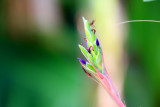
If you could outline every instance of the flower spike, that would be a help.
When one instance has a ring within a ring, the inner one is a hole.
[[[111,97],[117,104],[120,107],[125,107],[113,85],[109,76],[105,68],[104,63],[103,55],[101,47],[98,40],[95,35],[95,29],[92,29],[93,23],[94,23],[93,20],[90,24],[84,17],[82,17],[84,25],[85,34],[86,36],[85,40],[87,45],[87,48],[85,48],[81,45],[79,45],[79,47],[83,55],[84,55],[88,62],[85,61],[79,58],[77,59],[79,60],[82,67],[82,68],[86,74],[90,77],[94,79],[105,88],[108,93]]]

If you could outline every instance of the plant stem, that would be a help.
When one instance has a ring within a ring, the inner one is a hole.
[[[134,22],[153,22],[160,23],[160,21],[154,20],[129,20],[131,21],[126,21],[118,23],[118,25],[129,23]]]

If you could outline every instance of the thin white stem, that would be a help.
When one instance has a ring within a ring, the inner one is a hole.
[[[118,23],[118,25],[120,25],[133,22],[151,22],[160,23],[160,21],[154,20],[129,20],[131,21],[126,21]]]

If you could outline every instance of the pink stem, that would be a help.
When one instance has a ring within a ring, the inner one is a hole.
[[[117,104],[119,107],[125,107],[125,106],[118,95],[117,94],[116,90],[114,90],[110,83],[105,79],[107,78],[103,78],[102,80],[101,78],[101,83],[103,86],[107,91],[112,98]]]
[[[107,79],[104,75],[99,72],[98,69],[97,69],[92,65],[96,71],[101,81],[102,82],[100,82],[107,91],[112,98],[117,104],[119,107],[125,107],[125,106],[121,100],[117,92],[113,86],[111,82],[110,78]],[[109,77],[108,74],[106,75]]]
[[[97,77],[98,77],[100,82],[107,91],[112,98],[117,104],[119,107],[125,107],[125,106],[121,100],[117,92],[113,86],[109,77],[108,73],[106,71],[106,76],[105,76],[99,72],[99,71],[88,59],[85,55],[84,55],[86,58],[96,71],[98,75]],[[103,62],[104,64],[103,53],[102,55]]]

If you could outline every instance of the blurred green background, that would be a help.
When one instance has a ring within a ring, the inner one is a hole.
[[[125,91],[126,103],[127,103],[129,107],[136,107],[139,105],[146,107],[159,107],[160,105],[159,99],[160,99],[160,63],[160,35],[159,37],[160,32],[159,27],[160,29],[160,25],[159,23],[145,22],[138,22],[136,23],[131,23],[129,27],[129,34],[127,38],[126,49],[127,47],[129,58],[129,65],[126,79],[125,83]],[[158,10],[160,9],[160,3],[158,0],[153,2],[147,2],[145,3],[138,0],[128,0],[130,1],[126,1],[125,5],[126,7],[127,15],[129,18],[129,20],[143,19],[144,21],[145,19],[152,20],[160,20],[160,14],[158,14]]]
[[[78,48],[77,44],[82,42],[81,34],[84,38],[83,31],[83,26],[81,18],[83,16],[93,19],[91,13],[93,8],[91,0],[1,0],[0,3],[0,107],[96,107],[96,83],[91,80],[83,73],[80,65],[76,57],[82,57]],[[160,23],[140,22],[132,23],[127,24],[127,34],[125,43],[125,47],[128,57],[128,68],[126,72],[124,84],[124,99],[127,107],[160,107],[160,65]],[[160,20],[160,16],[159,12],[160,8],[160,3],[158,0],[151,2],[144,2],[141,0],[114,0],[120,3],[126,16],[125,16],[127,20],[137,20],[141,19],[148,20]]]

